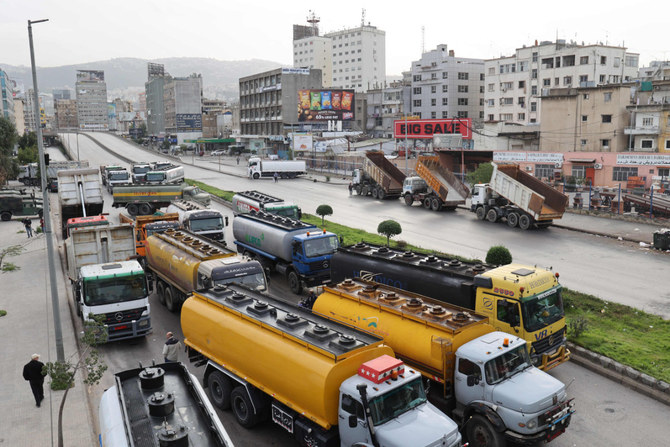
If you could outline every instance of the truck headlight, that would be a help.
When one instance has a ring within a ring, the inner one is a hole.
[[[528,421],[527,426],[528,429],[534,429],[537,425],[537,423],[535,419]]]
[[[149,325],[149,320],[142,320],[138,322],[138,327],[145,327]]]

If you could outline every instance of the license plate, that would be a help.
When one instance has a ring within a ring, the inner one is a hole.
[[[272,404],[272,418],[273,422],[279,425],[289,432],[289,433],[293,433],[293,420],[292,416],[280,408]]]

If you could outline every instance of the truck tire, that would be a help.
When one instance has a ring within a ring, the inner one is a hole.
[[[134,217],[135,216],[138,214],[138,208],[137,204],[132,203],[127,205],[126,204],[126,209],[129,214],[130,215]]]
[[[505,447],[505,442],[501,434],[497,432],[484,416],[476,414],[467,422],[466,429],[469,445],[475,447]]]
[[[366,196],[369,194],[369,187],[366,185],[362,187],[362,190],[361,195]]]
[[[362,189],[361,185],[357,185],[355,188],[357,195],[362,195]]]
[[[163,305],[165,305],[165,285],[162,280],[158,279],[157,278],[156,285],[156,292],[158,296],[159,302]]]
[[[371,192],[373,200],[374,199],[378,199],[378,188],[374,187]]]
[[[497,221],[498,217],[498,215],[495,209],[489,209],[486,215],[486,219],[490,222],[494,223]]]
[[[256,180],[260,178],[260,174],[258,173],[254,173],[253,175],[253,179],[257,179]]]
[[[138,208],[139,214],[144,216],[153,214],[153,208],[151,204],[147,203],[141,203]]]
[[[519,218],[519,227],[523,230],[528,230],[530,227],[532,222],[530,216],[529,216],[525,214],[521,214]]]
[[[424,198],[423,203],[423,207],[426,209],[430,209],[431,205],[431,199],[429,196],[428,198]]]
[[[230,379],[219,371],[213,371],[208,378],[208,383],[209,393],[212,401],[216,406],[222,410],[228,410],[231,406],[231,395],[232,387]]]
[[[254,409],[246,389],[242,386],[236,386],[231,393],[231,401],[230,403],[234,414],[238,422],[242,427],[251,428],[258,424],[260,419],[258,414],[254,413]]]
[[[6,211],[5,211],[0,214],[0,217],[2,221],[10,221],[12,216],[10,212]]]
[[[476,215],[478,220],[484,220],[486,216],[486,211],[484,207],[481,206],[476,209]]]
[[[410,194],[406,194],[404,197],[405,204],[408,206],[412,206],[414,201],[414,199],[412,195]]]
[[[379,200],[383,200],[386,198],[386,194],[383,188],[379,187],[377,192],[377,196]]]
[[[295,294],[299,295],[302,291],[302,285],[299,277],[297,273],[293,270],[292,270],[288,273],[287,278],[288,284],[291,291]]]
[[[431,201],[431,209],[434,211],[440,211],[442,207],[441,201],[437,197],[433,197]]]
[[[519,216],[517,213],[513,212],[507,215],[507,222],[508,226],[513,228],[517,226],[519,221]]]
[[[178,305],[176,301],[176,293],[171,286],[166,286],[164,294],[165,298],[165,305],[167,309],[171,312],[176,312],[178,308]]]

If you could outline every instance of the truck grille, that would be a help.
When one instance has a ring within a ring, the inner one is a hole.
[[[103,323],[107,325],[119,324],[120,323],[129,322],[133,320],[139,320],[140,316],[146,310],[146,306],[141,308],[133,309],[111,313],[104,314],[104,319]]]
[[[308,263],[308,264],[310,271],[315,271],[329,269],[330,267],[330,259],[326,259],[321,261],[313,262]]]
[[[565,335],[565,328],[561,329],[561,330],[549,335],[541,340],[532,343],[532,347],[534,348],[536,354],[541,354],[552,351],[560,346],[563,342]]]

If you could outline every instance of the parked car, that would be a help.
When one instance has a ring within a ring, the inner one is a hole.
[[[219,156],[226,155],[226,151],[224,150],[216,150],[211,153],[212,156]]]

